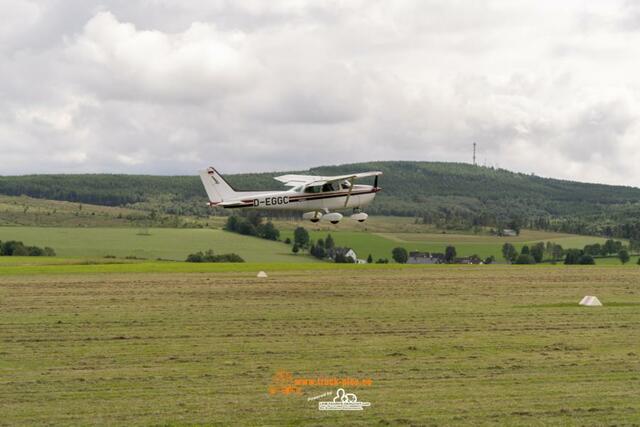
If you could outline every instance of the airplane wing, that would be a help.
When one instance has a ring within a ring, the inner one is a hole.
[[[307,186],[312,185],[321,185],[330,182],[350,180],[382,175],[382,172],[378,171],[372,171],[370,172],[356,173],[348,175],[332,176],[317,176],[295,175],[285,175],[273,178],[283,183],[287,186],[292,186],[303,185]]]
[[[373,176],[377,176],[382,175],[382,172],[376,171],[371,171],[373,172],[353,173],[355,174],[336,176],[332,176],[316,177],[317,179],[313,181],[307,183],[306,185],[321,185],[330,182],[359,179]]]
[[[318,179],[323,178],[318,176],[294,175],[285,175],[279,176],[274,178],[274,179],[283,183],[287,186],[296,186],[310,182],[312,182]]]

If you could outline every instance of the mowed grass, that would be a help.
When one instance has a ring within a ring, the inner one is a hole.
[[[54,275],[96,273],[222,273],[227,272],[255,274],[260,271],[298,271],[302,270],[311,271],[319,270],[319,275],[324,270],[340,269],[345,270],[384,270],[404,268],[422,268],[418,265],[382,264],[363,265],[359,264],[344,264],[338,265],[329,262],[267,263],[192,263],[173,261],[155,261],[96,259],[43,257],[32,263],[37,258],[17,257],[0,257],[0,276],[17,275]],[[444,264],[439,268],[446,268]]]
[[[160,258],[174,260],[184,260],[190,253],[212,249],[218,254],[235,252],[249,262],[315,262],[313,258],[291,255],[290,247],[282,243],[211,229],[185,229],[155,228],[149,229],[149,235],[139,235],[140,230],[133,228],[75,228],[53,227],[0,227],[0,241],[19,240],[29,245],[46,246],[53,247],[59,257],[102,257],[109,255],[120,257],[135,257],[151,259]]]
[[[623,425],[640,423],[640,402],[635,391],[640,389],[640,269],[607,267],[523,266],[461,266],[454,268],[339,269],[287,271],[271,270],[269,279],[257,279],[254,272],[191,274],[121,274],[0,276],[0,396],[2,424],[129,425],[452,425]],[[299,378],[334,377],[372,378],[372,386],[346,387],[372,406],[361,412],[321,412],[309,397],[335,392],[335,387],[304,386],[300,395],[269,395],[272,378],[281,369]],[[599,309],[576,306],[583,295],[597,295],[605,305]]]

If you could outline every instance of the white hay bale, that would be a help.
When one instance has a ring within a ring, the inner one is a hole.
[[[579,305],[584,306],[602,306],[602,304],[596,296],[585,296],[579,303]]]
[[[267,278],[268,276],[266,272],[262,271],[260,271],[257,275],[258,278]]]

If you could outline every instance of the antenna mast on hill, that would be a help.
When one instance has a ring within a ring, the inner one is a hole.
[[[474,166],[478,165],[476,163],[476,145],[477,145],[475,141],[473,144],[473,164]]]

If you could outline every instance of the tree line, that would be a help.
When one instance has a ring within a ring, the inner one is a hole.
[[[212,249],[210,249],[204,252],[200,251],[188,255],[185,262],[196,263],[212,263],[227,262],[238,263],[245,262],[243,258],[235,253],[231,253],[216,255]]]
[[[502,253],[503,257],[508,263],[517,264],[534,264],[547,261],[552,262],[564,261],[564,264],[574,264],[591,265],[595,264],[595,259],[599,257],[617,256],[623,264],[627,263],[630,259],[630,252],[640,252],[640,241],[636,240],[631,240],[628,246],[624,246],[622,242],[608,238],[603,244],[588,244],[582,249],[570,248],[572,249],[565,249],[559,244],[549,241],[545,243],[541,241],[530,246],[524,245],[519,253],[512,243],[505,243],[502,247]]]
[[[280,232],[271,221],[264,223],[262,216],[254,212],[250,212],[246,217],[232,216],[228,217],[224,229],[228,231],[237,233],[249,236],[253,236],[275,241],[279,240],[280,236]]]
[[[50,247],[46,247],[42,248],[37,246],[32,246],[26,245],[21,241],[10,240],[10,241],[0,242],[0,256],[56,256],[55,250]]]

